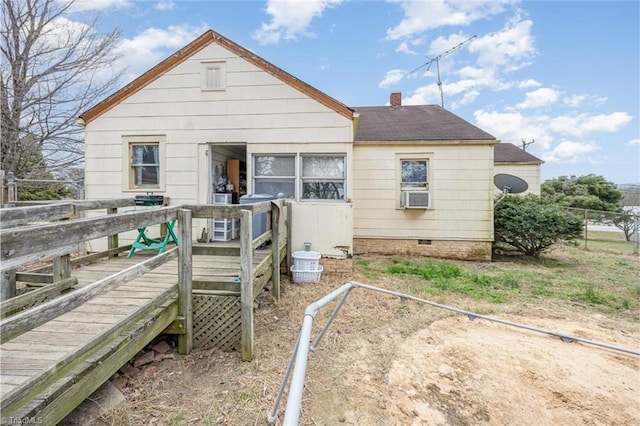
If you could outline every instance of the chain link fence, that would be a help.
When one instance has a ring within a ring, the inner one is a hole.
[[[72,180],[54,179],[24,179],[16,178],[12,172],[5,173],[4,171],[0,171],[0,178],[2,190],[0,192],[0,204],[3,205],[13,203],[20,201],[35,201],[39,200],[44,201],[64,199],[79,200],[84,200],[84,182],[81,180],[76,181]]]
[[[622,212],[613,212],[567,207],[567,209],[580,216],[584,221],[584,231],[582,240],[582,244],[585,249],[594,250],[603,250],[621,253],[622,254],[633,254],[638,255],[639,246],[639,228],[640,206],[631,206],[629,207],[624,207]]]

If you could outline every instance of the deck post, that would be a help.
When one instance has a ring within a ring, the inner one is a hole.
[[[241,309],[241,349],[243,361],[251,361],[253,357],[254,347],[253,308],[254,297],[253,296],[253,246],[252,227],[253,211],[241,210],[240,239],[241,282],[241,295],[240,299]]]
[[[7,202],[10,203],[18,201],[18,196],[17,183],[13,172],[8,172],[6,180],[7,190]]]
[[[60,256],[53,259],[53,283],[71,277],[71,263],[70,254],[65,254],[67,255]]]
[[[7,193],[7,188],[5,182],[5,174],[3,170],[0,170],[0,206],[5,206],[3,205],[8,204],[7,201],[7,196],[6,191]]]
[[[118,233],[114,235],[111,235],[107,236],[108,248],[109,249],[114,249],[118,247],[119,243],[118,239],[119,239]],[[107,214],[109,215],[113,214],[117,214],[117,207],[110,207],[108,208],[107,209]],[[114,254],[109,254],[109,258],[117,257],[119,255],[116,253],[112,253]]]
[[[179,225],[178,264],[178,316],[183,319],[182,323],[184,326],[183,334],[178,334],[178,352],[184,355],[189,354],[193,347],[192,306],[192,214],[190,210],[186,209],[179,209],[177,214]]]
[[[292,249],[291,251],[292,243],[292,228],[293,230],[292,221],[292,212],[293,208],[292,207],[293,203],[289,201],[286,202],[287,212],[286,227],[287,231],[287,248],[286,263],[287,273],[290,274],[290,270],[292,263]]]
[[[272,295],[277,302],[280,298],[280,239],[279,235],[280,231],[280,205],[276,202],[271,202],[272,244],[272,266],[273,270],[272,275],[272,280],[273,284],[272,291]]]
[[[4,302],[4,301],[8,300],[16,295],[16,270],[7,270],[2,272],[0,278],[1,279],[0,290],[0,301]]]

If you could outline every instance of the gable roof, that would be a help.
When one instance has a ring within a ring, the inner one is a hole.
[[[436,105],[420,105],[418,106],[395,106],[357,107],[353,108],[360,115],[355,139],[355,143],[378,142],[428,141],[464,141],[479,140],[496,141],[495,137],[456,115]]]
[[[335,99],[293,76],[232,41],[212,30],[208,30],[192,42],[152,68],[118,91],[80,115],[86,124],[118,104],[190,57],[194,54],[212,43],[216,43],[251,63],[257,67],[279,79],[348,119],[353,119],[353,110]]]
[[[545,162],[542,160],[510,143],[499,143],[494,146],[494,163],[518,163],[541,164]]]

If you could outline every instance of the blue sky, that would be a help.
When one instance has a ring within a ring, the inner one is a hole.
[[[119,27],[123,32],[118,68],[126,68],[126,81],[134,78],[211,28],[348,106],[388,105],[390,92],[402,91],[403,104],[441,104],[436,71],[439,64],[445,108],[473,123],[502,141],[518,144],[535,140],[526,150],[544,160],[542,180],[565,175],[599,174],[616,183],[640,183],[640,33],[639,1],[526,1],[504,0],[351,1],[341,0],[182,1],[82,0],[68,19],[81,21],[97,11],[101,14],[99,31]],[[476,36],[437,61],[410,72],[475,35]]]

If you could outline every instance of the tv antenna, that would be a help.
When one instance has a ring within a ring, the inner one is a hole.
[[[454,46],[447,50],[442,52],[433,58],[429,58],[429,61],[418,67],[408,74],[412,74],[425,66],[427,72],[433,63],[436,62],[437,76],[437,84],[439,88],[441,100],[441,105],[444,109],[444,100],[442,84],[440,76],[439,60],[459,49],[464,45],[469,42],[477,36],[473,34],[473,36],[462,42]]]
[[[532,140],[528,142],[523,139],[522,140],[522,148],[525,152],[527,147],[535,142],[535,139],[532,139]]]

